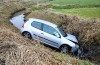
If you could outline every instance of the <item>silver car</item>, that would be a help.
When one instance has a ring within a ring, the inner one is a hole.
[[[70,34],[65,33],[63,30],[56,25],[47,21],[42,20],[33,18],[30,18],[26,23],[22,24],[21,32],[23,36],[24,36],[31,39],[39,40],[45,44],[49,45],[50,46],[54,47],[58,49],[63,53],[74,52],[74,53],[79,52],[79,47],[78,42],[75,36]]]

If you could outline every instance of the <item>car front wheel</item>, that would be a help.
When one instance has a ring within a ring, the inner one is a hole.
[[[63,45],[63,47],[62,45],[60,49],[61,53],[67,54],[65,53],[68,53],[69,49],[67,48],[70,48],[66,45]]]

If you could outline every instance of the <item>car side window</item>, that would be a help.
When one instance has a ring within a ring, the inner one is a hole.
[[[55,36],[57,36],[55,35],[59,33],[52,27],[48,25],[44,24],[43,27],[43,31]]]
[[[41,27],[42,23],[34,21],[31,23],[31,26],[41,30]]]

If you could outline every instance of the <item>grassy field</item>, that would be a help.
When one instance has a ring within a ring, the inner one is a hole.
[[[76,4],[87,5],[91,5],[100,4],[100,0],[54,0],[50,2],[53,4],[62,4],[60,5],[69,4]]]
[[[55,9],[51,11],[56,12],[58,12],[66,14],[73,14],[78,15],[84,18],[99,18],[100,20],[100,7],[96,8],[84,8],[72,9]]]
[[[52,4],[52,6],[48,8],[52,8],[52,12],[58,12],[66,14],[72,14],[81,16],[83,18],[99,18],[100,20],[100,0],[54,0],[50,2],[48,2]],[[39,10],[36,8],[32,7],[32,10]]]

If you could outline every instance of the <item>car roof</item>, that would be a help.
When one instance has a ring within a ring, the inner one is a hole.
[[[57,27],[57,25],[52,23],[48,21],[43,20],[34,18],[30,18],[30,20],[35,21],[46,24],[53,27]]]

